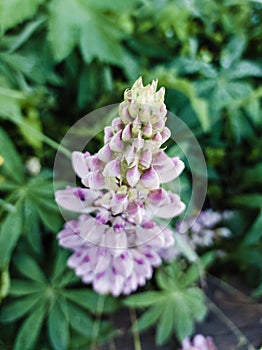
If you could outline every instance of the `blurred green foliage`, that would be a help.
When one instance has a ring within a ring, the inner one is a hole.
[[[86,348],[92,338],[92,329],[98,327],[92,314],[96,312],[97,295],[88,288],[81,285],[65,267],[65,254],[58,251],[55,234],[63,224],[54,201],[51,171],[57,145],[69,127],[84,114],[104,105],[119,102],[125,88],[129,86],[142,74],[146,83],[156,77],[166,88],[166,102],[168,110],[178,115],[196,135],[206,157],[209,179],[208,195],[206,205],[218,210],[231,209],[237,213],[229,223],[233,233],[233,238],[222,247],[227,253],[221,265],[230,263],[234,271],[243,272],[255,295],[262,293],[262,114],[261,102],[262,52],[262,3],[255,0],[172,0],[131,0],[127,1],[91,0],[1,0],[0,5],[0,156],[5,159],[0,169],[0,298],[4,300],[1,312],[1,322],[11,324],[0,336],[1,349],[25,349],[39,348],[40,343],[58,350]],[[179,302],[167,299],[160,307],[152,306],[142,317],[142,329],[161,318],[157,328],[157,342],[162,343],[169,338],[173,329],[180,340],[193,331],[193,320],[205,316],[201,292],[196,286],[193,278],[188,285],[180,285],[179,278],[172,275],[174,271],[188,275],[178,263],[169,272],[169,280],[164,283],[165,267],[159,269],[156,276],[158,287],[165,291],[149,291],[127,299],[126,304],[137,306],[150,293],[160,296],[175,288],[188,298],[183,310],[178,308]],[[104,318],[99,327],[99,341],[108,341],[115,333]],[[25,164],[33,156],[38,157],[42,171],[35,176]],[[169,301],[177,312],[172,315],[172,326],[162,308],[169,310]],[[103,311],[112,312],[119,306],[119,301],[110,299],[113,306],[107,308],[106,303]],[[190,191],[190,181],[184,179],[183,188],[185,199]],[[18,334],[15,341],[8,329]],[[48,338],[40,329],[48,328]],[[184,323],[175,322],[184,315]]]

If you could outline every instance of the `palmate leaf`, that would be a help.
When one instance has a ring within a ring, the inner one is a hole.
[[[28,294],[40,292],[43,288],[43,284],[40,284],[36,282],[24,280],[16,279],[12,279],[9,291],[9,295],[14,296],[23,296]]]
[[[23,203],[20,199],[16,204],[14,210],[8,213],[4,221],[1,226],[0,233],[0,269],[2,269],[8,265],[11,255],[13,251],[21,233],[23,221],[23,216],[22,212],[23,208]]]
[[[43,272],[35,260],[34,260],[29,256],[22,254],[24,255],[19,255],[15,257],[14,262],[16,267],[23,275],[32,280],[44,284],[46,283],[46,278]]]
[[[159,318],[159,322],[157,326],[156,339],[157,346],[162,344],[165,343],[170,336],[172,332],[174,325],[174,319],[173,314],[174,316],[173,303],[171,302],[169,303],[165,303],[165,305]]]
[[[92,335],[93,329],[94,324],[92,319],[88,316],[89,315],[80,308],[72,303],[68,302],[67,304],[68,320],[70,324],[71,327],[77,332],[83,335],[88,338],[90,337],[91,339]]]
[[[44,320],[46,310],[44,304],[40,304],[34,311],[34,312],[29,315],[23,323],[19,331],[15,341],[14,350],[30,350],[34,348],[34,345],[37,339]]]
[[[55,350],[66,350],[68,347],[69,336],[68,321],[60,307],[59,303],[55,303],[49,313],[48,318],[48,334],[52,344]]]
[[[24,181],[24,168],[21,159],[16,150],[12,142],[7,134],[4,130],[5,129],[0,128],[0,154],[4,159],[4,163],[1,168],[1,169],[8,177],[9,178],[13,179],[15,182],[19,183],[23,183]],[[0,94],[0,101],[1,99],[1,92]]]
[[[62,291],[62,295],[71,301],[93,313],[97,312],[96,311],[96,307],[98,303],[99,295],[93,291],[88,289],[72,289],[70,290],[64,290]],[[104,313],[108,313],[116,311],[119,307],[119,302],[114,298],[108,295],[105,299],[103,310]]]
[[[11,0],[9,1],[1,1],[0,4],[0,18],[1,26],[3,30],[6,30],[16,25],[33,16],[37,10],[39,6],[45,0],[26,0],[22,1],[18,0]]]
[[[42,296],[42,294],[41,293],[37,293],[29,296],[26,296],[17,300],[13,301],[12,303],[6,304],[3,307],[1,311],[0,317],[0,321],[4,323],[8,323],[18,319],[20,318],[30,311],[39,301]]]
[[[110,17],[97,9],[101,1],[96,4],[95,2],[82,2],[79,0],[54,0],[50,7],[49,37],[55,57],[58,61],[65,59],[71,52],[74,48],[78,46],[85,62],[90,63],[94,58],[98,58],[102,61],[115,64],[119,64],[123,55],[121,43],[123,36],[123,32],[117,28],[115,24]]]
[[[187,277],[187,273],[184,273],[180,265],[175,263],[159,270],[156,275],[156,279],[158,286],[162,289],[159,291],[150,291],[138,294],[128,297],[124,300],[124,304],[133,307],[139,308],[150,307],[147,311],[142,314],[138,321],[140,332],[156,323],[156,340],[157,344],[164,344],[170,337],[173,331],[181,342],[186,337],[191,335],[194,329],[194,324],[195,320],[199,321],[203,319],[206,313],[205,298],[203,292],[192,284],[197,278],[192,278],[192,271],[189,272],[190,277]],[[209,261],[210,257],[205,259]]]

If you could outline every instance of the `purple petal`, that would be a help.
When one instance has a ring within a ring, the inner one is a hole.
[[[171,132],[169,128],[165,127],[163,131],[161,133],[162,139],[162,143],[164,143],[170,138],[171,134]]]
[[[141,175],[137,165],[135,165],[135,166],[128,170],[126,174],[126,177],[127,181],[131,187],[133,187],[137,184],[139,180]]]
[[[130,115],[128,109],[128,105],[124,102],[122,102],[119,106],[119,113],[121,120],[125,123],[132,122],[133,120],[133,119]]]
[[[100,160],[106,163],[110,161],[112,156],[112,152],[109,146],[109,144],[106,144],[106,145],[102,147],[99,151],[97,155]]]
[[[101,174],[99,170],[97,170],[97,171],[89,173],[87,176],[82,179],[82,183],[87,187],[88,187],[93,190],[99,190],[105,188],[105,183],[103,175]]]
[[[112,138],[109,144],[110,148],[113,152],[122,152],[124,148],[124,144],[121,138],[121,136],[122,130],[119,130]]]
[[[121,253],[127,249],[127,237],[125,231],[117,232],[117,233],[111,228],[109,228],[106,233],[105,238],[105,243],[108,248],[110,248],[111,253],[116,257],[120,255]]]
[[[92,210],[92,206],[93,202],[97,199],[98,195],[97,193],[89,189],[75,188],[66,188],[68,189],[60,190],[56,191],[55,196],[55,197],[57,204],[65,209],[76,212],[83,212],[87,210]]]
[[[122,140],[126,141],[131,139],[132,137],[131,124],[129,124],[131,123],[127,124],[123,130],[122,135]]]
[[[120,167],[119,160],[117,159],[113,159],[113,160],[106,164],[106,165],[103,172],[103,176],[110,177],[120,177]]]
[[[116,193],[113,197],[110,204],[111,208],[112,211],[114,215],[120,214],[126,210],[129,203],[128,199],[128,195],[126,194],[120,194]]]
[[[158,188],[160,184],[159,177],[157,173],[153,167],[150,167],[141,177],[140,182],[143,187],[150,189],[156,189]]]
[[[113,262],[113,266],[115,267],[116,271],[125,277],[128,277],[131,273],[133,269],[133,260],[128,251],[127,249],[127,251],[120,254],[119,256],[115,258]]]
[[[124,152],[124,156],[128,164],[128,165],[134,162],[135,158],[136,158],[136,154],[134,150],[134,144],[130,144],[132,145],[128,146]]]
[[[72,164],[73,168],[77,175],[81,178],[87,175],[89,171],[88,165],[86,159],[86,157],[90,155],[90,153],[88,152],[84,153],[76,151],[72,153]]]
[[[149,122],[144,126],[143,131],[143,135],[148,138],[150,138],[152,135],[153,127],[152,129],[152,124]]]
[[[146,149],[142,154],[140,160],[139,158],[139,162],[143,167],[148,168],[151,166],[152,160],[152,151],[150,149]]]
[[[113,137],[113,133],[112,128],[111,126],[108,126],[104,128],[104,144],[108,143],[111,139]]]

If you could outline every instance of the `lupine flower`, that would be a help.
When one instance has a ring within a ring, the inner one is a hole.
[[[187,337],[182,343],[182,349],[179,350],[217,350],[217,348],[214,343],[211,337],[204,337],[203,335],[199,334],[195,336],[194,337],[191,343]]]
[[[154,217],[171,218],[178,215],[185,209],[185,205],[177,194],[167,191],[159,186],[163,183],[168,182],[178,177],[184,168],[183,162],[177,157],[171,158],[167,156],[161,146],[170,136],[170,131],[165,125],[166,117],[166,108],[164,102],[164,89],[156,90],[156,81],[144,87],[140,77],[130,90],[125,91],[124,100],[119,107],[119,116],[112,121],[111,125],[104,128],[104,145],[96,154],[73,152],[72,157],[72,165],[76,174],[81,180],[83,187],[70,187],[56,192],[56,201],[62,207],[68,210],[79,213],[78,219],[67,222],[64,228],[58,235],[60,245],[74,251],[67,264],[75,270],[85,283],[92,283],[94,289],[100,293],[111,293],[116,296],[121,293],[128,294],[145,284],[147,279],[151,278],[154,267],[161,264],[160,250],[166,249],[174,244],[173,233],[167,228],[161,227],[154,221]]]
[[[194,251],[201,247],[209,247],[213,245],[217,239],[222,238],[227,238],[231,236],[231,231],[226,227],[222,226],[222,222],[230,217],[234,214],[230,211],[218,212],[208,209],[203,211],[199,214],[197,218],[193,217],[185,220],[184,222],[178,221],[176,228],[176,234],[180,235],[181,239],[185,241]],[[162,251],[161,256],[165,256],[166,260],[172,260],[182,254],[175,245],[171,247]],[[184,225],[191,228],[184,234]]]

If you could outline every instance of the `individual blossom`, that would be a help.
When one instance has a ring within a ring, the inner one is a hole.
[[[184,169],[184,163],[177,157],[169,158],[161,146],[170,136],[170,130],[165,126],[166,116],[166,108],[164,102],[164,89],[156,90],[157,84],[155,80],[150,85],[144,86],[140,77],[130,90],[125,91],[124,100],[119,107],[119,116],[112,121],[111,125],[104,128],[104,145],[96,154],[92,155],[88,152],[72,152],[72,165],[76,174],[80,179],[83,187],[70,187],[56,192],[56,202],[65,209],[79,214],[78,219],[67,222],[64,228],[58,235],[60,245],[70,249],[74,252],[68,262],[69,266],[75,270],[85,283],[92,283],[94,289],[100,293],[111,293],[116,296],[121,293],[128,294],[145,284],[147,279],[152,278],[153,268],[161,264],[160,249],[166,249],[174,244],[173,234],[170,230],[157,224],[154,218],[171,218],[178,215],[185,209],[185,204],[181,200],[179,195],[163,189],[160,185],[178,177]]]
[[[182,348],[179,350],[218,350],[213,341],[211,337],[204,337],[203,335],[199,334],[197,336],[196,334],[191,342],[187,337],[182,343]]]

